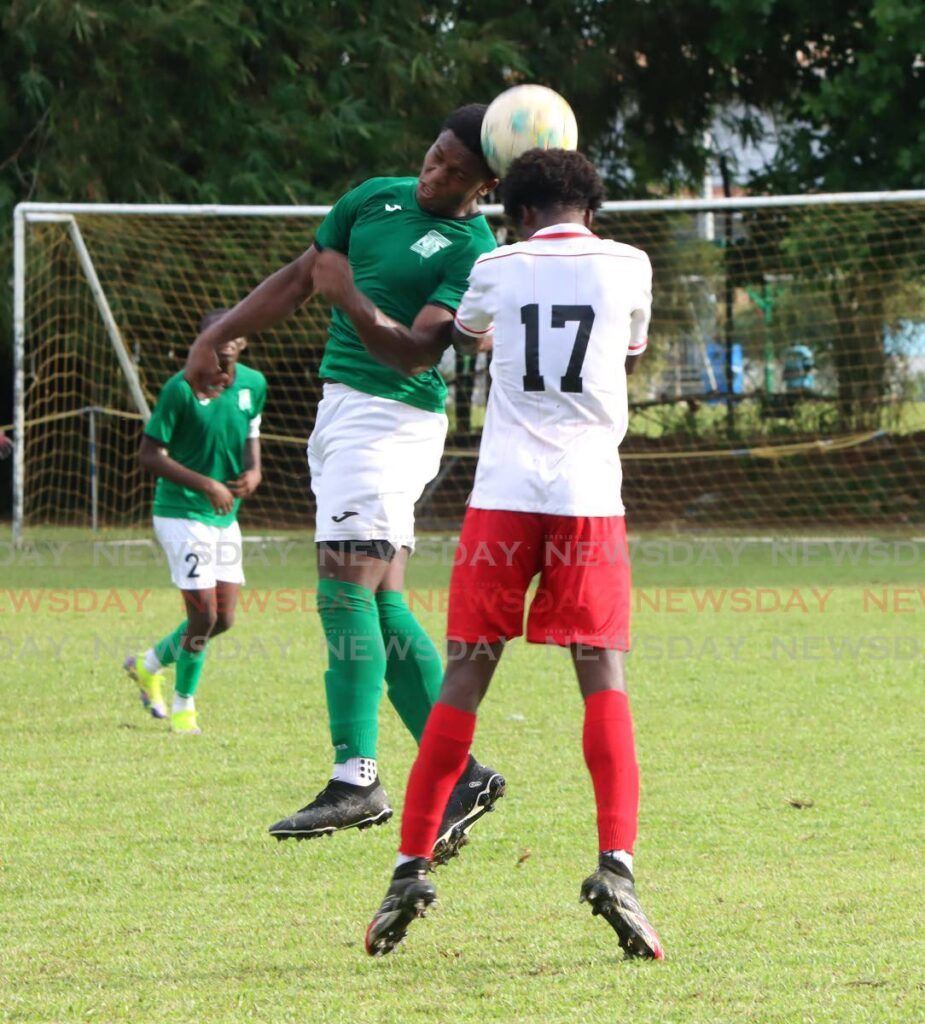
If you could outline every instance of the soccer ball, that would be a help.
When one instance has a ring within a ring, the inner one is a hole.
[[[499,177],[503,177],[512,162],[523,153],[532,148],[576,150],[578,135],[576,118],[567,101],[552,89],[538,85],[520,85],[507,90],[496,97],[487,108],[481,125],[481,145],[487,163]]]

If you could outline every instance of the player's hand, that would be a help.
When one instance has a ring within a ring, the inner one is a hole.
[[[349,308],[351,298],[356,292],[350,263],[343,254],[331,249],[325,249],[316,255],[313,266],[312,274],[315,291],[323,295],[333,305],[345,309]]]
[[[211,344],[202,345],[194,342],[189,352],[183,373],[185,378],[198,398],[214,398],[230,383],[230,375],[221,369],[216,351]]]
[[[0,431],[0,460],[5,459],[11,455],[13,451],[13,442],[7,437],[3,431]]]
[[[210,480],[205,489],[205,494],[216,513],[221,514],[226,514],[232,511],[235,498],[229,488],[219,481],[215,480]]]
[[[236,479],[228,482],[227,486],[230,492],[237,498],[246,498],[252,495],[259,486],[262,480],[262,476],[260,471],[256,469],[249,469],[240,473]]]

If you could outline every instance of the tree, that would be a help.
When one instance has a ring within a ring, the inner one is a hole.
[[[407,1],[325,3],[314,0],[228,0],[206,4],[169,0],[153,5],[140,0],[13,0],[0,9],[0,237],[5,281],[9,279],[11,210],[21,200],[157,202],[324,202],[371,174],[416,173],[422,154],[448,111],[471,98],[489,98],[503,87],[503,68],[520,68],[519,49],[463,21],[446,24],[440,6]],[[0,305],[3,324],[10,324],[8,291],[4,290]]]
[[[0,240],[4,278],[8,280],[10,211],[19,200],[300,202],[329,200],[369,174],[412,173],[443,116],[461,102],[489,99],[507,85],[530,79],[551,85],[569,97],[578,115],[582,144],[605,168],[612,197],[660,193],[700,180],[707,156],[703,135],[718,111],[726,111],[746,136],[769,130],[763,111],[778,125],[778,159],[751,185],[768,191],[925,187],[925,136],[919,128],[925,70],[917,42],[925,38],[925,7],[917,0],[823,0],[810,6],[795,0],[686,0],[685,4],[638,0],[447,0],[443,3],[408,0],[222,0],[211,4],[176,0],[8,0],[0,8]],[[10,321],[8,293],[3,291],[0,318]]]

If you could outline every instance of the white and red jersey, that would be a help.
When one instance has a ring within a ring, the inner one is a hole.
[[[651,263],[643,250],[596,236],[582,225],[568,223],[541,229],[527,241],[499,248],[478,258],[471,271],[468,288],[456,314],[456,327],[468,337],[483,338],[494,330],[491,384],[471,507],[580,516],[622,516],[622,472],[618,449],[629,425],[625,357],[644,352],[651,312]]]

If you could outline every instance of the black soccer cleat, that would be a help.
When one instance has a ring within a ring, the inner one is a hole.
[[[624,864],[601,853],[598,869],[582,883],[580,902],[590,902],[593,915],[603,917],[615,931],[626,958],[636,957],[659,960],[664,960],[664,951],[658,936],[642,909],[635,892],[633,875]]]
[[[299,840],[308,839],[352,828],[365,829],[388,822],[393,813],[384,789],[378,780],[367,786],[359,786],[332,779],[313,801],[292,815],[277,822],[269,827],[268,832],[280,841],[290,838]]]
[[[495,804],[505,793],[506,783],[504,777],[492,769],[480,764],[470,755],[468,763],[450,795],[432,852],[432,865],[437,866],[445,864],[459,853],[460,849],[468,843],[468,833],[476,821],[485,814],[493,810]]]
[[[365,946],[367,953],[372,956],[381,956],[393,951],[402,941],[412,920],[426,916],[427,908],[436,901],[436,890],[426,876],[428,864],[425,858],[417,858],[396,869],[385,898],[366,931]]]

